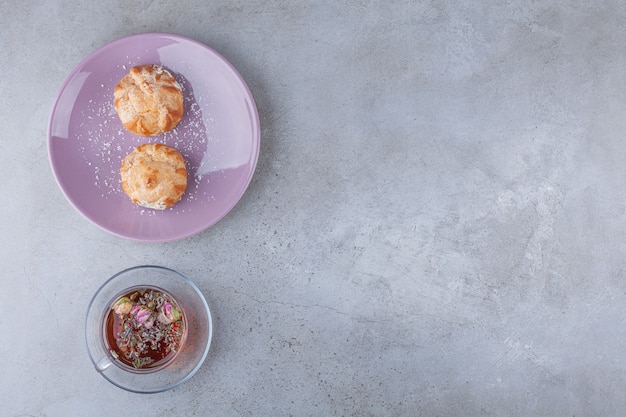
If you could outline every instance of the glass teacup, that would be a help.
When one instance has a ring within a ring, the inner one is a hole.
[[[204,297],[195,284],[178,272],[159,266],[137,266],[123,271],[113,276],[100,287],[89,304],[85,325],[85,335],[89,356],[97,371],[106,379],[118,387],[134,392],[149,393],[161,392],[178,386],[195,374],[208,354],[212,333],[212,322],[209,308]]]

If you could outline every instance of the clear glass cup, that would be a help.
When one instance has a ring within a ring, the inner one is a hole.
[[[89,356],[96,370],[111,383],[125,390],[138,393],[153,393],[162,392],[176,387],[188,380],[198,371],[208,353],[212,336],[212,321],[209,307],[203,295],[194,283],[178,272],[161,266],[145,265],[127,269],[116,274],[110,278],[97,290],[88,307],[85,323],[85,339]],[[183,312],[185,321],[185,339],[179,352],[163,366],[145,371],[132,369],[115,360],[109,352],[104,331],[106,318],[115,299],[134,287],[153,287],[163,290],[174,298]]]

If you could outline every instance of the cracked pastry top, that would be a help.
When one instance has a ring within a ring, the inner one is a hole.
[[[183,96],[181,87],[174,77],[169,71],[158,65],[143,65],[132,67],[127,75],[122,78],[114,89],[114,106],[122,123],[127,130],[140,136],[153,136],[170,131],[179,123],[183,116],[184,112]]]
[[[182,198],[187,186],[187,172],[184,159],[180,152],[173,148],[163,144],[144,144],[137,147],[123,159],[120,170],[122,189],[134,203],[143,207],[161,210],[172,207]]]

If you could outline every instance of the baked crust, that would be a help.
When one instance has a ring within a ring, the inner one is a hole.
[[[131,68],[128,74],[121,79],[114,89],[114,107],[124,127],[131,132],[143,136],[152,136],[164,133],[173,129],[183,117],[184,109],[182,89],[172,74],[164,68],[157,65],[142,65]]]
[[[161,210],[171,207],[180,200],[187,187],[187,172],[184,159],[180,152],[173,148],[162,144],[144,144],[135,148],[131,153],[126,156],[122,162],[120,170],[122,189],[134,203],[143,207]]]

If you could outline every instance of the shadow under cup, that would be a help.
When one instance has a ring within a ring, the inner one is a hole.
[[[128,391],[140,393],[156,393],[171,389],[185,382],[195,374],[202,364],[208,353],[212,336],[212,324],[210,311],[205,299],[194,283],[178,272],[164,267],[147,265],[130,268],[120,272],[109,279],[96,292],[89,305],[85,325],[85,337],[89,356],[96,370],[107,380],[117,386]],[[112,355],[107,336],[107,319],[113,303],[121,296],[139,288],[146,288],[161,291],[171,297],[179,307],[183,314],[184,331],[179,350],[155,365],[137,369],[124,363]]]

